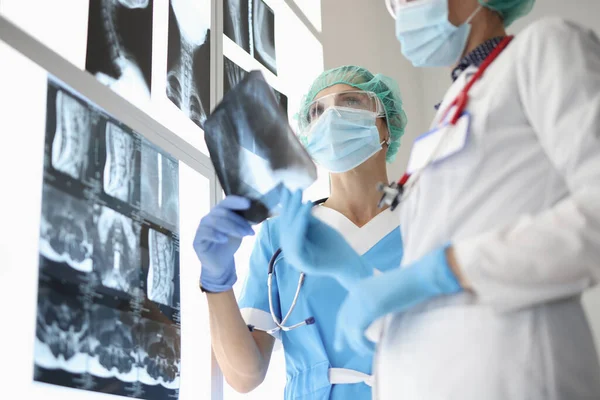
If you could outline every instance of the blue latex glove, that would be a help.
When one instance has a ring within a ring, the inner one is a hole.
[[[237,280],[235,268],[234,255],[241,243],[243,237],[255,234],[249,222],[233,211],[249,209],[250,201],[246,198],[235,196],[228,196],[211,210],[201,221],[197,230],[193,245],[202,267],[200,281],[201,286],[209,292],[222,292],[230,290]]]
[[[312,202],[302,203],[302,191],[297,191],[293,194],[284,189],[281,196],[282,211],[280,218],[280,246],[287,263],[306,275],[328,276],[334,278],[343,286],[348,289],[356,282],[373,274],[373,268],[363,262],[361,257],[346,241],[340,233],[311,214]]]
[[[445,246],[430,253],[406,268],[399,268],[365,279],[354,287],[349,293],[338,312],[334,347],[337,351],[341,351],[345,344],[361,355],[367,355],[372,354],[376,345],[363,335],[370,325],[378,319],[388,314],[403,312],[421,303],[438,296],[453,294],[463,290],[447,263]]]

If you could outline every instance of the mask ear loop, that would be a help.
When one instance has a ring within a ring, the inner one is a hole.
[[[468,18],[465,23],[465,25],[471,24],[472,21],[478,13],[482,10],[483,7],[480,3],[477,8]]]

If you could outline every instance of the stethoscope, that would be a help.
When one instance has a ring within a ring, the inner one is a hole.
[[[414,186],[424,169],[432,163],[438,151],[446,142],[449,136],[445,135],[434,148],[424,165],[412,174],[406,173],[398,181],[388,185],[379,182],[377,189],[383,193],[378,205],[381,208],[387,205],[393,211],[403,201]],[[469,99],[469,92],[472,87],[483,75],[486,70],[508,45],[515,36],[506,36],[499,44],[490,55],[486,58],[477,71],[453,101],[450,103],[440,121],[445,121],[451,110],[455,108],[454,112],[449,120],[449,125],[455,125],[463,114]]]
[[[312,316],[296,324],[289,326],[284,326],[296,306],[300,291],[305,279],[305,274],[301,272],[298,282],[295,294],[291,304],[290,308],[283,319],[279,321],[274,311],[272,296],[272,282],[277,262],[278,262],[284,258],[279,256],[282,254],[282,249],[278,248],[270,259],[268,267],[268,275],[267,279],[269,307],[271,316],[277,327],[267,331],[267,333],[272,334],[280,330],[287,332],[305,325],[311,325],[315,323],[315,319]],[[324,203],[328,199],[326,198],[313,202],[313,207]]]

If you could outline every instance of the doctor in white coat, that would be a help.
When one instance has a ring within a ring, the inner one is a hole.
[[[338,343],[346,343],[359,352],[371,352],[375,345],[364,335],[369,326],[386,316],[376,349],[374,394],[378,399],[545,400],[600,399],[600,369],[591,331],[580,300],[583,292],[600,281],[600,41],[592,31],[562,19],[547,19],[533,24],[515,37],[507,36],[504,28],[534,5],[530,0],[390,0],[387,4],[396,21],[397,34],[404,55],[416,66],[454,66],[453,81],[428,132],[415,141],[406,175],[401,179],[400,215],[404,252],[401,268],[364,279],[350,291],[338,314]],[[303,270],[302,257],[312,260],[326,258],[328,235],[314,228],[316,222],[305,206],[287,232],[289,239],[281,245],[288,255],[294,254],[297,269]],[[336,275],[334,264],[320,273]],[[342,261],[353,257],[348,251]]]

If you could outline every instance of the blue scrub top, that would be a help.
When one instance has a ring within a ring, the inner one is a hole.
[[[336,327],[336,315],[347,292],[334,278],[312,277],[307,275],[294,310],[286,323],[288,327],[310,317],[316,318],[313,325],[303,326],[288,332],[277,332],[285,351],[287,379],[284,399],[372,399],[371,388],[364,383],[331,385],[328,378],[328,368],[345,368],[371,374],[372,357],[359,357],[349,349],[337,353],[333,348],[334,332],[344,327]],[[402,245],[397,215],[385,210],[364,226],[358,228],[337,211],[324,207],[317,207],[314,215],[337,229],[363,258],[377,270],[384,271],[399,267],[402,256]],[[267,278],[269,261],[279,246],[279,220],[275,218],[264,222],[250,259],[250,270],[239,302],[239,306],[246,323],[264,331],[276,327],[269,312]],[[283,259],[276,264],[272,288],[274,310],[279,320],[288,312],[295,294],[300,274]]]

